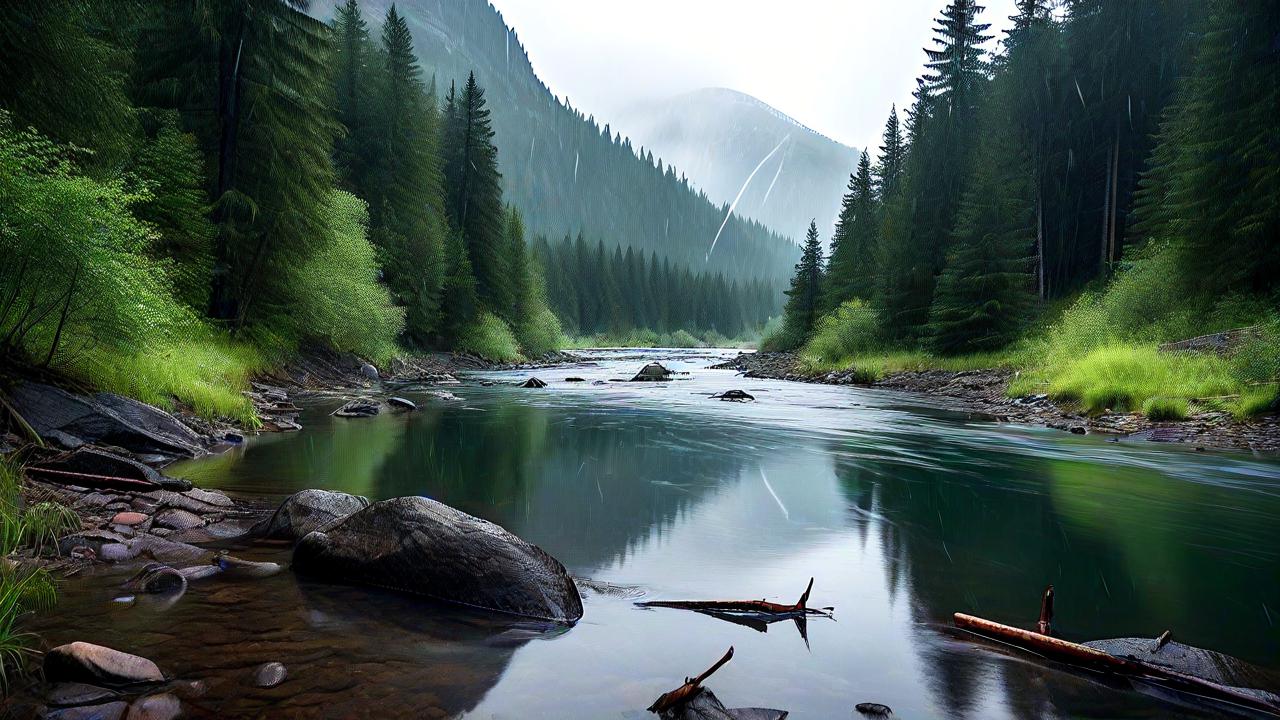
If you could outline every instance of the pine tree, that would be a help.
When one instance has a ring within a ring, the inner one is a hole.
[[[475,321],[480,311],[475,279],[465,242],[459,232],[451,232],[448,237],[445,248],[445,274],[442,292],[441,319],[438,329],[438,343],[446,347],[452,346]]]
[[[445,177],[449,192],[447,208],[454,227],[462,232],[475,275],[478,295],[483,306],[490,309],[508,307],[512,304],[501,252],[504,237],[502,190],[493,130],[483,91],[471,73],[460,95],[450,94],[452,113],[446,124],[446,154]]]
[[[790,288],[786,293],[788,298],[784,311],[784,319],[787,338],[793,347],[802,344],[810,334],[820,313],[821,290],[823,285],[822,248],[815,221],[811,221],[800,261],[796,265]]]
[[[335,93],[337,118],[346,130],[335,142],[334,158],[341,185],[365,198],[370,172],[368,165],[373,152],[370,146],[374,114],[374,89],[379,77],[378,68],[373,66],[374,52],[367,24],[363,18],[357,0],[347,0],[335,8],[335,16],[332,22],[333,34],[333,60],[335,67]]]
[[[513,327],[517,327],[529,321],[535,284],[534,270],[529,261],[524,234],[524,224],[520,213],[513,205],[508,211],[506,223],[506,243],[503,252],[510,288],[511,306],[499,312],[500,316],[507,320]]]
[[[874,286],[874,261],[879,220],[869,155],[864,151],[861,155],[857,171],[850,179],[848,191],[843,200],[841,213],[832,237],[830,256],[826,271],[823,306],[828,313],[847,300],[855,298],[870,300]]]
[[[880,147],[880,154],[874,170],[875,190],[881,202],[887,201],[897,190],[905,164],[906,150],[895,105],[893,105],[883,133],[883,143]]]

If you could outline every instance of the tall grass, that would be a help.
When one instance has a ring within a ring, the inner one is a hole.
[[[46,542],[55,543],[59,535],[79,526],[79,518],[66,507],[55,503],[43,502],[24,509],[21,498],[21,469],[12,459],[0,458],[0,571],[0,691],[7,691],[12,676],[23,674],[33,635],[19,631],[19,623],[28,612],[46,609],[56,602],[56,588],[47,573],[40,569],[19,566],[8,557],[21,547],[30,546],[39,554]]]

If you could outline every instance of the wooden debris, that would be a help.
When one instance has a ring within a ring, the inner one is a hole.
[[[954,613],[954,622],[957,627],[1039,654],[1049,659],[1095,671],[1113,674],[1272,714],[1280,715],[1280,703],[1258,695],[1251,694],[1239,688],[1229,686],[1160,666],[1130,658],[1122,658],[1088,646],[1009,626],[962,613]]]
[[[701,683],[714,673],[733,657],[734,649],[731,645],[723,657],[702,673],[694,678],[686,678],[684,684],[674,690],[661,694],[647,709],[651,712],[659,714],[685,703],[699,692]]]
[[[1050,635],[1052,628],[1052,621],[1054,610],[1053,604],[1054,600],[1054,588],[1051,583],[1046,588],[1043,594],[1039,619],[1037,625],[1037,631],[1041,634]]]
[[[158,484],[145,480],[113,476],[101,475],[53,469],[36,466],[28,466],[24,469],[28,474],[44,476],[54,482],[63,483],[73,481],[78,485],[97,488],[113,488],[124,487],[129,488],[156,489],[162,487]]]
[[[804,591],[796,604],[782,604],[762,600],[692,601],[651,601],[636,603],[642,607],[660,607],[691,610],[708,613],[737,613],[776,616],[780,618],[788,618],[793,616],[816,615],[830,617],[832,608],[815,609],[806,606],[814,581],[812,577]]]
[[[1152,654],[1153,653],[1159,652],[1172,638],[1171,630],[1165,630],[1156,640],[1151,649]]]

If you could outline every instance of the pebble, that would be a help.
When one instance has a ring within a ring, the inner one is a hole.
[[[269,688],[277,686],[283,682],[287,676],[287,669],[281,662],[269,662],[258,667],[254,672],[254,684],[259,687],[265,688]]]
[[[114,525],[135,526],[144,523],[147,519],[148,515],[133,511],[123,511],[117,513],[110,522]]]

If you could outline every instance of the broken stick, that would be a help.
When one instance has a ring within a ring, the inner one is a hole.
[[[686,678],[684,684],[676,689],[662,694],[648,707],[648,711],[659,714],[686,702],[697,694],[700,690],[701,683],[714,673],[732,658],[735,649],[731,646],[721,659],[695,678]]]
[[[692,610],[706,612],[756,614],[789,617],[799,615],[818,615],[829,617],[831,608],[816,609],[807,607],[807,603],[814,581],[812,577],[796,604],[783,604],[760,600],[692,601],[650,601],[635,603],[641,607],[660,607]]]
[[[1054,587],[1051,583],[1046,588],[1043,594],[1040,615],[1037,625],[1037,630],[1040,634],[1051,635],[1052,621],[1054,610],[1053,604],[1054,600]]]

